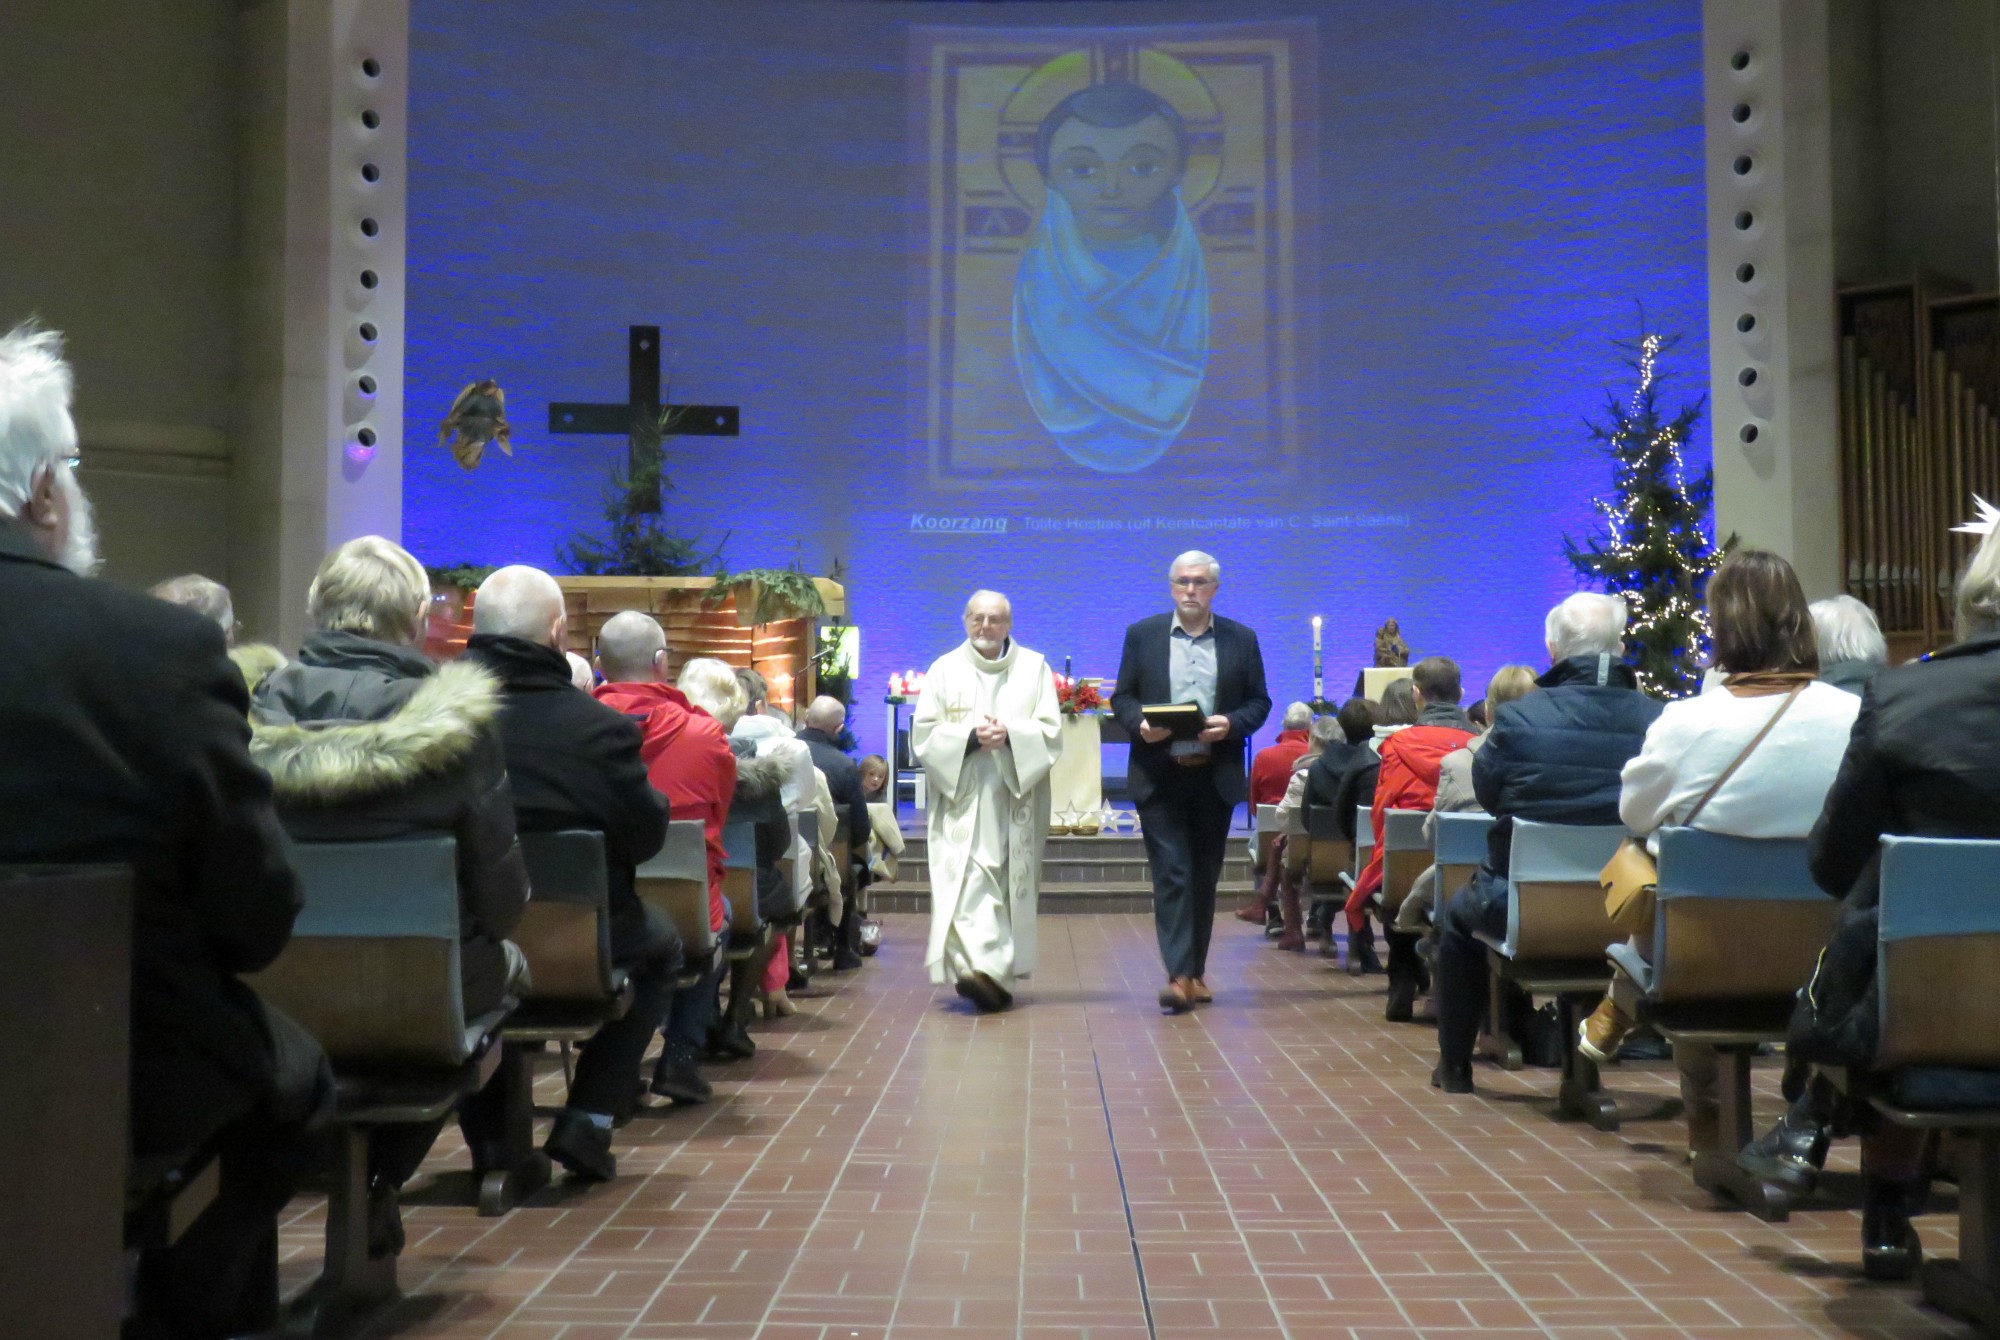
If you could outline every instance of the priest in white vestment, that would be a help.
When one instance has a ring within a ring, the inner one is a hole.
[[[1011,640],[1011,608],[1004,595],[980,590],[969,599],[964,616],[967,641],[929,666],[913,720],[912,745],[930,780],[928,855],[932,898],[931,929],[925,963],[935,984],[952,986],[984,1013],[1008,1008],[1016,980],[1031,973],[1035,957],[1035,912],[1042,852],[1050,821],[1050,769],[1061,748],[1060,719],[1052,673],[1043,657]]]

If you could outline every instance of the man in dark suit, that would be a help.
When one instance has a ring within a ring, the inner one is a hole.
[[[808,746],[815,766],[824,774],[832,800],[842,819],[849,843],[850,865],[862,859],[872,830],[858,766],[837,742],[845,728],[846,708],[839,700],[822,695],[811,702],[796,738]],[[849,899],[834,927],[833,972],[857,970],[863,962],[860,952],[860,911],[857,899]],[[856,890],[864,881],[857,870]]]
[[[1168,572],[1174,611],[1141,620],[1127,628],[1111,710],[1131,737],[1128,788],[1139,812],[1154,889],[1156,931],[1168,980],[1158,999],[1163,1010],[1178,1014],[1213,998],[1204,977],[1228,829],[1234,807],[1246,799],[1245,747],[1250,738],[1271,709],[1257,637],[1248,627],[1212,614],[1211,605],[1219,585],[1219,563],[1207,553],[1192,550],[1175,559]],[[1188,702],[1199,705],[1205,724],[1196,739],[1171,740],[1169,730],[1145,721],[1143,707]]]
[[[142,1165],[213,1149],[221,1173],[217,1199],[173,1246],[147,1250],[139,1260],[130,1335],[195,1340],[264,1331],[277,1320],[277,1215],[311,1166],[306,1126],[332,1093],[322,1053],[303,1029],[264,1007],[238,975],[268,966],[290,938],[300,899],[272,805],[272,781],[250,761],[246,684],[225,654],[223,633],[213,619],[87,576],[97,562],[88,501],[76,479],[77,439],[70,413],[70,375],[55,334],[22,329],[0,339],[0,610],[0,864],[118,863],[132,867],[134,881],[130,1010],[130,1144]],[[61,1160],[63,1149],[33,1154]]]

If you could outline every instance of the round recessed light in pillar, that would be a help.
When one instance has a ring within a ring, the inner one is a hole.
[[[372,322],[364,322],[359,325],[357,332],[361,340],[366,343],[375,343],[379,337],[377,328]]]
[[[359,120],[364,129],[374,131],[380,127],[381,121],[379,113],[372,109],[364,109],[360,114]]]
[[[363,288],[372,290],[379,285],[379,277],[375,271],[371,269],[360,271],[359,280]]]
[[[1747,70],[1751,60],[1750,53],[1746,50],[1738,50],[1730,57],[1730,65],[1733,70],[1740,72]]]
[[[1747,231],[1753,226],[1755,221],[1754,214],[1748,210],[1741,210],[1734,216],[1734,225],[1738,231]]]
[[[1752,115],[1752,106],[1746,102],[1739,102],[1731,110],[1731,119],[1738,124],[1748,123]]]
[[[358,378],[357,385],[358,390],[363,396],[371,397],[376,394],[378,387],[376,379],[372,376],[365,374]]]
[[[1753,422],[1742,425],[1738,435],[1741,442],[1748,444],[1756,442],[1759,436],[1759,429]]]
[[[359,229],[364,236],[370,238],[376,237],[381,229],[379,223],[374,217],[365,217],[360,220]]]
[[[373,448],[377,442],[377,434],[372,428],[363,426],[357,433],[357,442],[366,447]]]
[[[1752,282],[1756,276],[1755,266],[1748,262],[1745,262],[1736,267],[1735,276],[1739,283],[1748,284]]]
[[[1753,386],[1758,381],[1758,374],[1754,368],[1746,367],[1739,371],[1738,378],[1739,385],[1746,388]]]
[[[1743,154],[1736,157],[1733,162],[1732,167],[1735,174],[1741,176],[1748,175],[1754,167],[1754,161],[1751,155]]]
[[[380,77],[382,70],[380,63],[376,58],[368,57],[362,60],[360,64],[360,70],[363,77],[369,80],[373,80]]]
[[[370,184],[378,182],[381,176],[381,171],[378,165],[372,162],[364,162],[360,168],[360,175],[363,181]]]
[[[1739,333],[1748,334],[1756,327],[1756,319],[1754,315],[1749,313],[1744,313],[1737,318],[1736,327]]]

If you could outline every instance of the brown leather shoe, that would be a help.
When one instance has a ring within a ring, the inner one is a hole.
[[[1214,994],[1212,990],[1206,983],[1205,978],[1194,978],[1189,984],[1189,995],[1194,1004],[1201,1005],[1214,1002]]]
[[[1159,992],[1158,1003],[1164,1013],[1175,1015],[1187,1012],[1195,1006],[1192,992],[1193,980],[1185,977],[1175,977]]]
[[[1237,909],[1234,915],[1238,920],[1257,925],[1265,924],[1268,914],[1268,901],[1260,897],[1253,898]]]

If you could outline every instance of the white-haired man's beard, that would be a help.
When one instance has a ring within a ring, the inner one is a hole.
[[[70,468],[58,470],[57,487],[62,492],[67,523],[55,561],[79,576],[92,576],[100,564],[97,535],[92,504]]]

